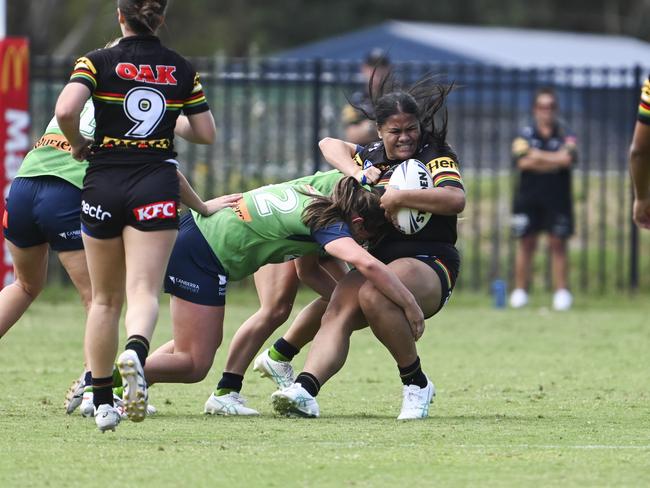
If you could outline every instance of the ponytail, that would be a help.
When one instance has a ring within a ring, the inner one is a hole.
[[[344,177],[337,183],[330,196],[312,195],[313,200],[305,209],[303,213],[303,222],[312,229],[317,230],[338,223],[344,222],[350,226],[353,218],[358,215],[364,219],[364,229],[371,234],[373,241],[379,241],[388,231],[391,224],[385,219],[384,212],[380,205],[381,192],[378,188],[365,189],[354,177]]]

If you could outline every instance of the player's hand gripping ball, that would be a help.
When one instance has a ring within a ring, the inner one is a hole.
[[[421,161],[414,159],[409,159],[396,167],[389,181],[388,186],[403,190],[429,189],[433,187],[433,181],[429,172]],[[400,208],[393,217],[393,221],[399,231],[405,234],[414,234],[421,230],[428,222],[432,214],[425,211],[407,208]]]

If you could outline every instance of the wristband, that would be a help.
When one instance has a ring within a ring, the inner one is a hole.
[[[361,175],[360,181],[359,181],[362,186],[367,184],[367,179],[365,173],[362,172],[362,177]]]

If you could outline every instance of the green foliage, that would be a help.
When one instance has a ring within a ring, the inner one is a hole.
[[[366,330],[355,334],[346,367],[324,387],[319,398],[323,418],[315,420],[274,418],[268,400],[273,385],[249,372],[243,392],[262,414],[259,419],[203,417],[201,407],[215,384],[225,360],[225,347],[220,348],[210,378],[196,385],[154,385],[150,397],[161,413],[139,425],[125,421],[115,433],[100,434],[90,420],[63,414],[62,399],[66,386],[80,372],[83,314],[78,303],[39,301],[0,343],[0,477],[3,486],[109,486],[117,483],[132,486],[337,486],[642,486],[650,484],[650,446],[648,442],[647,335],[650,306],[646,299],[577,296],[575,310],[562,314],[549,312],[547,296],[535,296],[532,308],[521,311],[491,309],[486,296],[457,293],[443,313],[428,321],[428,329],[418,345],[424,368],[439,387],[429,420],[407,423],[396,422],[401,398],[396,368],[385,349]],[[225,346],[237,326],[257,307],[253,289],[244,287],[229,295]],[[164,303],[154,343],[162,344],[170,335],[168,309]],[[312,295],[303,294],[297,302],[303,305]]]
[[[390,19],[417,21],[529,27],[582,31],[606,32],[650,38],[644,22],[650,8],[643,0],[594,1],[576,0],[545,0],[537,2],[523,2],[516,0],[459,0],[452,2],[412,2],[407,6],[393,0],[275,0],[271,2],[260,0],[199,0],[185,1],[171,0],[165,27],[161,31],[162,37],[171,45],[188,55],[207,55],[222,53],[233,56],[272,52],[371,26]],[[61,41],[73,30],[82,32],[72,52],[85,52],[102,45],[119,34],[115,11],[117,2],[104,0],[15,0],[8,3],[9,35],[30,35],[35,54],[53,53]]]

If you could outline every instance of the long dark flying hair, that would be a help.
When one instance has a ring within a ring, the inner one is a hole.
[[[391,224],[385,219],[384,210],[380,208],[381,189],[376,188],[366,189],[353,177],[345,177],[338,181],[330,196],[312,195],[313,199],[303,212],[302,217],[303,222],[312,229],[317,230],[337,223],[344,222],[351,226],[352,220],[357,215],[364,219],[363,225],[365,229],[371,236],[371,241],[375,243],[382,239],[391,228]]]
[[[384,77],[378,87],[374,87],[374,79],[376,71],[374,69],[368,82],[368,91],[373,108],[373,113],[369,113],[362,106],[352,105],[368,118],[375,121],[378,127],[382,126],[390,116],[400,113],[405,113],[415,115],[419,122],[421,130],[421,143],[427,143],[434,144],[441,152],[450,153],[455,157],[446,141],[447,136],[448,116],[446,105],[447,97],[454,87],[454,83],[447,85],[440,83],[436,74],[428,73],[411,85],[406,87],[399,81],[393,69]]]
[[[164,17],[167,4],[167,0],[118,0],[118,7],[124,16],[129,27],[137,34],[143,35],[146,34],[154,34],[164,21]]]

